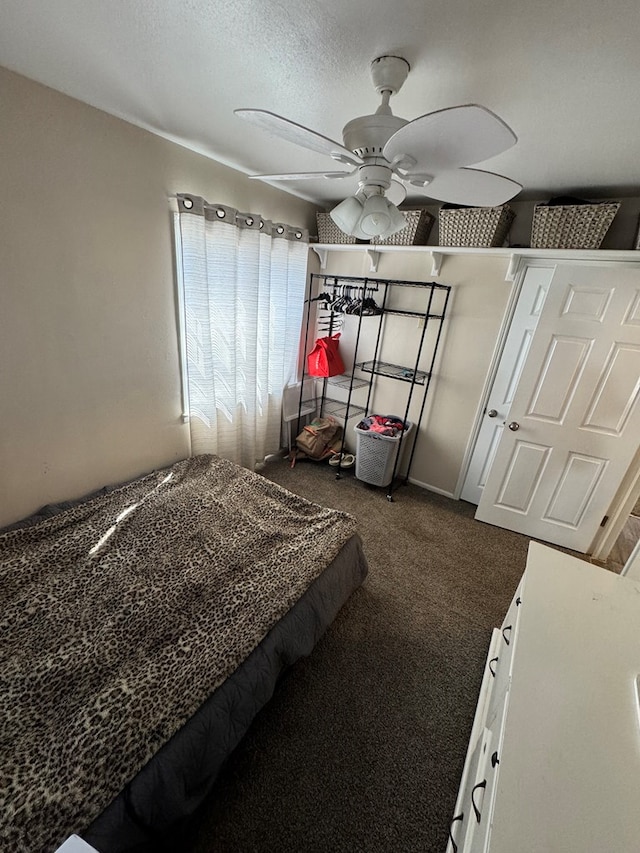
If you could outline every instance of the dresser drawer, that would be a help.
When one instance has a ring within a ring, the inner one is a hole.
[[[488,847],[496,784],[499,771],[500,755],[509,691],[512,668],[522,601],[522,583],[516,591],[501,628],[493,630],[486,662],[484,674],[454,815],[451,822],[447,853],[483,853]]]
[[[522,599],[523,581],[521,581],[514,595],[504,620],[501,628],[504,640],[508,647],[511,645],[512,634],[515,635],[519,618],[519,615],[522,604]]]
[[[495,714],[497,709],[501,707],[505,694],[509,687],[513,667],[514,651],[517,642],[519,619],[523,601],[521,593],[522,587],[522,582],[516,591],[504,621],[500,629],[494,630],[494,638],[491,645],[492,653],[487,663],[491,679],[491,688],[487,705],[487,718]]]
[[[459,853],[486,853],[489,848],[492,817],[500,765],[500,757],[508,697],[508,691],[502,697],[498,708],[492,718],[488,719],[478,743],[477,754],[473,776],[469,779],[462,804],[463,819],[460,836]]]
[[[495,765],[491,758],[495,749],[490,749],[492,743],[497,743],[501,736],[502,721],[495,713],[488,719],[489,707],[495,703],[495,678],[489,666],[490,661],[496,656],[502,639],[501,631],[494,629],[491,640],[474,720],[453,819],[450,824],[449,841],[446,849],[448,853],[458,853],[483,849],[476,846],[484,835],[485,825],[482,821],[483,802],[492,803],[493,779]],[[482,832],[477,832],[478,825],[482,823]]]
[[[485,757],[484,768],[487,782],[483,794],[480,825],[477,835],[477,845],[470,849],[474,851],[488,851],[490,842],[490,832],[493,821],[493,813],[502,753],[504,734],[509,702],[509,689],[495,703],[495,709],[487,716],[487,728],[491,733],[490,747]]]
[[[484,728],[477,743],[469,765],[469,771],[462,790],[461,807],[451,824],[448,853],[484,853],[488,840],[498,763],[495,759],[495,751],[496,733],[488,728]]]
[[[483,744],[483,740],[481,736],[476,742],[472,751],[467,755],[454,816],[450,823],[449,836],[446,853],[463,853],[467,848],[469,838],[473,828],[471,821],[471,800],[472,792],[477,782],[478,770]]]

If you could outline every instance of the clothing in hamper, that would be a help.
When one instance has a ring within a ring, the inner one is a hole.
[[[396,436],[405,429],[405,425],[403,421],[394,416],[372,415],[362,419],[358,425],[358,429],[374,432],[387,436],[392,437]]]

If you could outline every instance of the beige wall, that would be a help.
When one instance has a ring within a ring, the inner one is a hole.
[[[321,270],[315,262],[309,267],[314,272],[382,278],[437,282],[453,286],[439,351],[439,356],[418,438],[410,479],[435,490],[450,495],[454,492],[512,285],[504,280],[509,259],[476,255],[444,256],[439,278],[431,277],[431,254],[394,252],[381,255],[377,273],[372,273],[364,250],[360,253],[329,252],[326,270]],[[391,317],[385,319],[383,359],[396,364],[411,365],[415,363],[416,346],[421,332],[415,319]],[[373,408],[379,413],[404,415],[408,384],[376,376]],[[371,356],[378,324],[376,318],[363,318],[359,359]],[[347,361],[354,345],[357,317],[346,318],[341,340],[343,353]],[[394,289],[394,298],[403,300],[403,305],[424,311],[424,297],[419,291]],[[419,388],[408,419],[417,418],[423,390]],[[352,420],[346,432],[353,450],[354,437]]]
[[[108,483],[117,482],[185,457],[189,452],[188,427],[182,424],[169,195],[184,191],[314,229],[314,207],[203,157],[0,68],[0,97],[4,108],[0,176],[5,198],[0,214],[2,252],[0,300],[0,525],[10,523],[48,502],[75,497]],[[454,285],[438,368],[418,442],[411,479],[448,494],[454,490],[510,289],[504,278],[508,259],[473,256],[445,257],[438,281]],[[392,253],[382,255],[377,277],[430,280],[430,254]],[[418,323],[389,324],[385,355],[402,363],[413,355]],[[403,414],[406,385],[382,379],[376,383],[375,408]],[[365,252],[354,254],[330,253],[328,271],[351,275],[370,274]],[[345,352],[354,323],[345,329]],[[318,270],[316,255],[311,253],[311,268]]]
[[[0,176],[3,198],[0,216],[0,525],[9,523],[48,502],[78,496],[105,484],[120,481],[189,455],[188,428],[182,424],[172,258],[172,236],[168,196],[182,190],[301,226],[313,227],[314,207],[110,116],[0,68],[1,137]]]

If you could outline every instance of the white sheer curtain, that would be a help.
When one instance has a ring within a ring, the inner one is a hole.
[[[296,379],[308,255],[308,233],[300,229],[264,220],[257,214],[242,214],[227,206],[211,204],[196,196],[178,195],[178,221],[183,283],[189,418],[193,454],[214,453],[251,469],[280,447],[282,394],[286,384]]]

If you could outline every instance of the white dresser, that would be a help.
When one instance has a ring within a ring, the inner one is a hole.
[[[640,841],[640,581],[623,578],[551,548],[531,542],[526,570],[501,628],[493,633],[446,853],[639,853]]]

